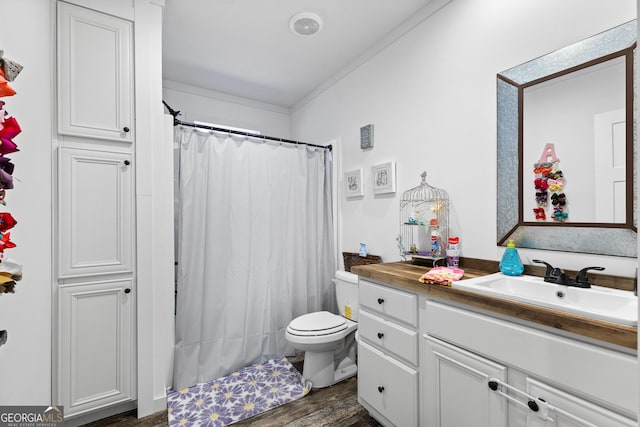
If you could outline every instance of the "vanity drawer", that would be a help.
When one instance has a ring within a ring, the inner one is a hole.
[[[358,366],[359,372],[366,372],[366,375],[358,374],[358,395],[360,403],[365,403],[374,408],[383,416],[395,426],[402,427],[412,427],[418,425],[418,372],[390,357],[360,340],[358,354]]]
[[[414,365],[418,364],[417,360],[418,346],[417,332],[372,314],[365,311],[360,311],[359,322],[358,326],[359,336],[367,340],[385,351],[391,352],[400,357],[405,359]]]
[[[368,308],[375,312],[380,313],[415,327],[417,326],[417,295],[410,293],[383,286],[361,279],[359,283],[359,299],[360,305]]]

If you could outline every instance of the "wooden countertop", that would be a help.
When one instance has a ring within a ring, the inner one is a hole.
[[[423,284],[418,281],[419,277],[431,268],[404,262],[389,263],[362,265],[352,267],[351,272],[365,278],[389,284],[412,291],[430,295],[436,298],[448,300],[533,323],[632,349],[637,349],[637,328],[600,321],[559,311],[499,298],[488,296],[444,286]],[[464,280],[497,272],[484,269],[464,266]]]

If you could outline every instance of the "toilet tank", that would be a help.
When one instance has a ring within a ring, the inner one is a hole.
[[[352,273],[344,271],[336,271],[334,281],[336,293],[336,300],[341,315],[354,321],[358,321],[358,312],[359,308],[358,295],[358,276]]]

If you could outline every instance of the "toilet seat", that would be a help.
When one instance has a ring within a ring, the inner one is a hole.
[[[346,319],[341,316],[336,315],[327,311],[321,311],[319,312],[309,313],[298,317],[292,321],[287,328],[287,332],[292,335],[304,337],[321,336],[331,335],[340,333],[346,330],[349,326]]]

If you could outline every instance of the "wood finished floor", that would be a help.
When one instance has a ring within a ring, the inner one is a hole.
[[[314,389],[305,397],[234,424],[232,426],[263,426],[267,427],[288,426],[297,427],[314,426],[350,427],[380,426],[357,401],[357,377],[353,377],[333,386],[321,389]],[[140,419],[136,419],[135,412],[130,412],[88,424],[91,427],[128,426],[143,427],[168,426],[167,412],[162,412]],[[293,365],[301,370],[301,362],[292,361]]]

